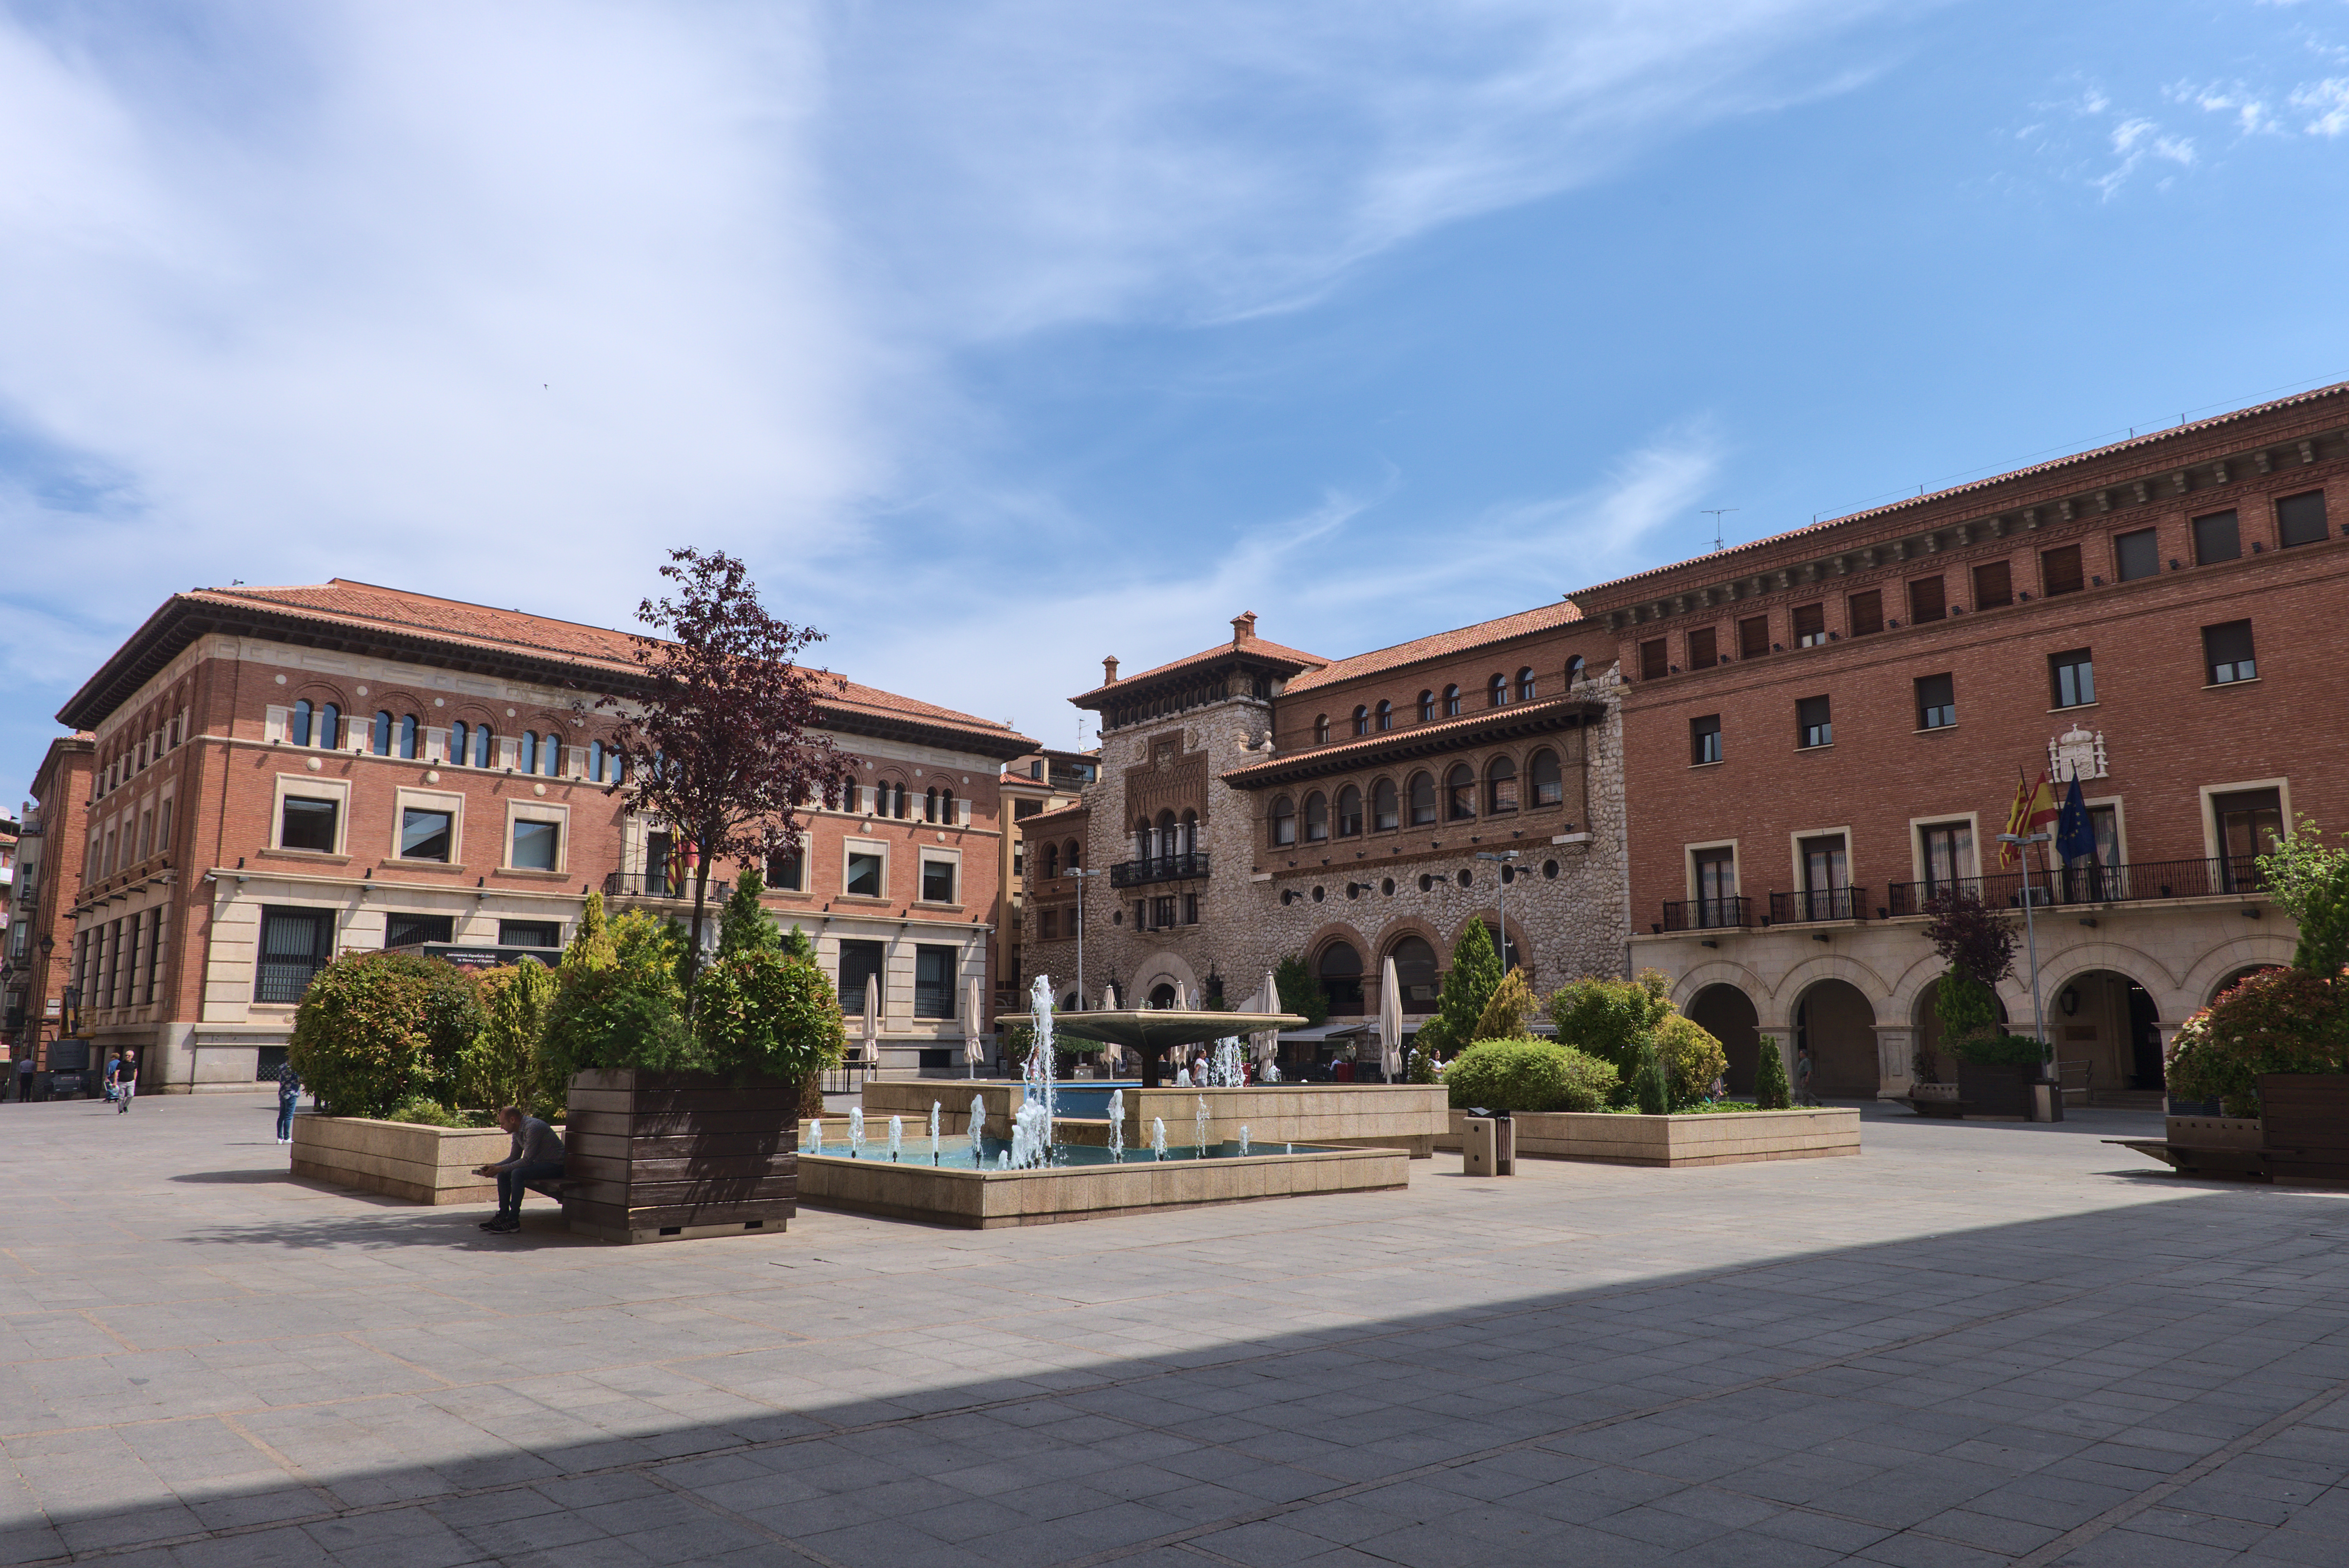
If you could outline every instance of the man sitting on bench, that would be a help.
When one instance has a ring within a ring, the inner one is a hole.
[[[495,1233],[509,1233],[520,1230],[520,1211],[524,1190],[533,1184],[562,1179],[564,1171],[564,1147],[553,1128],[545,1120],[527,1115],[517,1107],[508,1106],[498,1113],[499,1125],[509,1133],[512,1140],[509,1157],[502,1162],[477,1168],[476,1174],[497,1178],[500,1203],[498,1214],[479,1227]]]

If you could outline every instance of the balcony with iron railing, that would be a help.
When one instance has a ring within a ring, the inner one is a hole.
[[[1751,901],[1742,895],[1664,903],[1661,931],[1668,933],[1699,930],[1747,928],[1752,923]]]
[[[1205,878],[1208,875],[1208,854],[1203,851],[1148,858],[1116,863],[1111,869],[1112,887],[1123,888],[1164,882]]]
[[[1867,889],[1847,886],[1823,889],[1773,892],[1770,896],[1770,924],[1803,923],[1865,920],[1868,914]]]
[[[2029,901],[2033,909],[2194,898],[2257,896],[2265,892],[2266,884],[2254,856],[2238,856],[2098,866],[2070,866],[2044,871],[2034,867],[2029,874]],[[2025,875],[2019,871],[1992,876],[1889,885],[1880,916],[1896,917],[1930,913],[1933,899],[1954,891],[1970,893],[1992,909],[2022,910],[2025,903]]]
[[[641,872],[615,872],[605,874],[602,891],[606,897],[689,902],[694,896],[693,878],[688,870]],[[730,882],[714,880],[709,884],[708,898],[712,904],[728,897],[730,892]]]

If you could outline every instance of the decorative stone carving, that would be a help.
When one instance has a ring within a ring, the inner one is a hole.
[[[2052,738],[2048,745],[2049,776],[2058,789],[2076,778],[2083,780],[2100,779],[2107,777],[2107,755],[2102,731],[2093,731],[2077,725],[2058,737]]]

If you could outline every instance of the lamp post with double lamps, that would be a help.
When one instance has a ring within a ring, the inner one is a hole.
[[[1495,852],[1478,852],[1475,858],[1481,861],[1498,862],[1501,868],[1496,878],[1496,895],[1500,926],[1498,959],[1505,977],[1508,972],[1508,938],[1506,917],[1506,888],[1512,876],[1508,862],[1516,861],[1519,852],[1515,850]]]
[[[2033,911],[2036,898],[2031,873],[2031,847],[2053,842],[2054,834],[2044,831],[2019,835],[2006,832],[1997,835],[2000,842],[2016,847],[2023,859],[2023,900],[2025,913],[2027,961],[2030,968],[2034,1034],[2042,1051],[2041,1074],[2043,1082],[2049,1080],[2051,1064],[2041,999],[2040,975],[2036,957]],[[2050,1096],[2060,1108],[2060,1089]]]
[[[1070,868],[1067,873],[1078,882],[1077,937],[1076,1011],[1085,1010],[1083,940],[1085,925],[1084,911],[1086,879],[1107,875],[1107,869]]]

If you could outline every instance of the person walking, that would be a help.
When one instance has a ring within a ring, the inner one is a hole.
[[[301,1083],[289,1062],[281,1064],[277,1075],[277,1109],[276,1140],[281,1146],[290,1144],[293,1120],[302,1088]]]
[[[499,1193],[499,1212],[492,1219],[481,1222],[480,1228],[496,1234],[518,1232],[523,1195],[530,1182],[560,1179],[564,1172],[564,1149],[560,1138],[545,1120],[525,1114],[519,1107],[508,1106],[499,1112],[498,1122],[512,1140],[507,1161],[477,1168],[476,1174],[496,1177]]]
[[[126,1051],[109,1062],[110,1081],[116,1098],[119,1114],[127,1112],[136,1093],[137,1060],[134,1053]]]
[[[18,1103],[29,1103],[34,1096],[35,1060],[32,1048],[22,1047],[22,1052],[15,1065],[15,1075],[16,1085],[16,1096]]]

